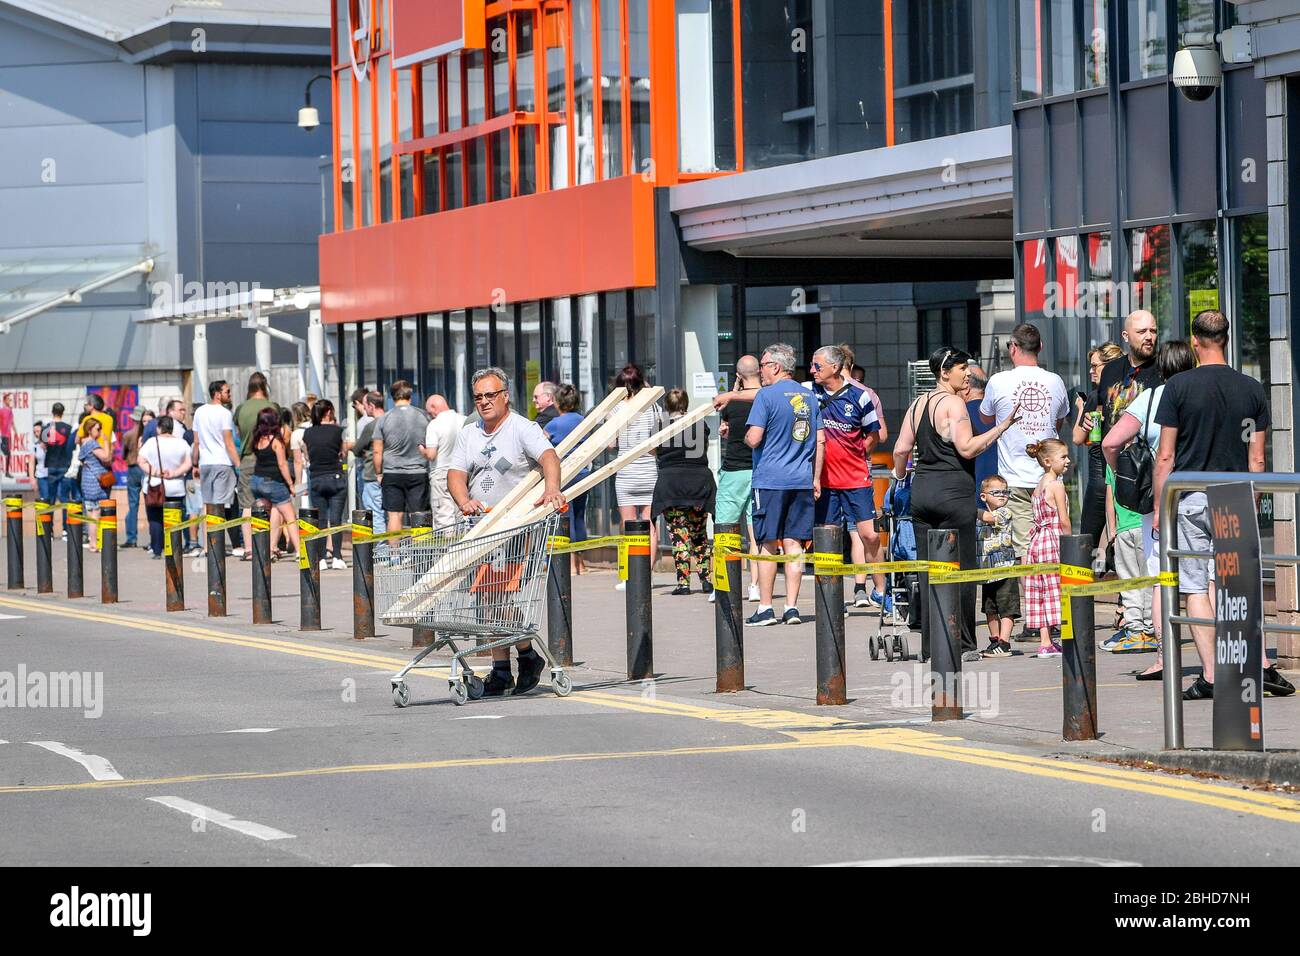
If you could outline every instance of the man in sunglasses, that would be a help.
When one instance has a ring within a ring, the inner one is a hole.
[[[510,409],[509,377],[501,368],[489,367],[477,371],[472,378],[472,396],[480,420],[461,429],[447,474],[448,490],[463,514],[470,515],[483,513],[500,501],[538,465],[544,476],[544,492],[533,504],[562,508],[566,501],[560,489],[562,464],[541,426]],[[518,680],[512,676],[508,648],[493,649],[493,668],[485,683],[485,696],[500,696],[513,689],[514,696],[526,693],[537,686],[546,661],[526,642],[518,645],[519,669]]]

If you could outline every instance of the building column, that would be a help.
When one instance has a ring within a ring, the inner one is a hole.
[[[1293,385],[1291,339],[1293,305],[1290,290],[1292,256],[1296,250],[1291,249],[1288,197],[1288,81],[1284,77],[1266,80],[1266,99],[1270,320],[1271,398],[1273,472],[1295,471]],[[1288,494],[1274,495],[1274,546],[1276,553],[1296,554],[1295,496]],[[1279,565],[1276,570],[1275,600],[1279,621],[1295,625],[1300,620],[1296,567]],[[1278,656],[1286,667],[1300,665],[1300,635],[1278,635]]]
[[[325,331],[322,323],[320,309],[314,309],[309,312],[309,322],[307,339],[308,355],[310,366],[310,374],[308,378],[308,389],[321,397],[326,397],[325,344]],[[423,319],[419,320],[423,325]]]
[[[208,359],[208,343],[206,331],[206,324],[199,324],[194,327],[192,345],[192,358],[194,370],[192,393],[192,403],[204,404],[208,401],[209,364]]]

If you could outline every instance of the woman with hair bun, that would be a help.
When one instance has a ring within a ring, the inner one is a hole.
[[[946,346],[933,352],[929,362],[938,384],[934,390],[915,399],[905,415],[894,451],[894,477],[901,481],[905,477],[909,456],[915,456],[915,468],[911,504],[919,560],[929,559],[928,533],[933,529],[956,529],[961,569],[977,568],[975,457],[995,444],[998,438],[1021,419],[1018,405],[1007,419],[976,437],[962,395],[966,388],[970,356],[966,352]],[[976,585],[962,584],[960,594],[960,643],[963,660],[979,660],[976,638]],[[928,600],[922,599],[920,609],[924,657],[931,645]]]
[[[1069,506],[1062,478],[1070,463],[1068,446],[1058,439],[1051,438],[1026,446],[1026,453],[1036,459],[1044,472],[1032,496],[1033,524],[1025,559],[1027,564],[1060,564],[1060,536],[1070,534]],[[1051,635],[1051,628],[1062,624],[1060,580],[1059,573],[1028,575],[1024,580],[1024,622],[1027,630],[1039,629],[1040,645],[1037,655],[1041,658],[1059,656],[1063,648]]]

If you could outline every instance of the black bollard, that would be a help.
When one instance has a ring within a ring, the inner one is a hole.
[[[1094,597],[1070,598],[1071,635],[1062,627],[1063,740],[1093,740],[1098,738]],[[1061,537],[1062,584],[1086,583],[1088,576],[1068,574],[1068,566],[1091,570],[1093,557],[1093,539],[1091,535],[1073,535]]]
[[[375,633],[373,553],[374,546],[370,539],[372,534],[372,513],[368,510],[353,510],[352,515],[352,530],[351,534],[353,565],[353,637],[358,640],[373,638]]]
[[[271,544],[269,512],[264,509],[254,509],[252,513],[252,611],[254,624],[272,624],[271,580]]]
[[[299,554],[300,584],[300,631],[321,631],[320,554],[323,550],[325,539],[319,538],[306,542],[301,539],[312,531],[319,529],[319,510],[312,508],[302,508],[299,512],[299,533],[300,537]]]
[[[64,526],[66,537],[67,575],[67,597],[72,598],[82,598],[84,594],[84,568],[82,548],[84,525],[81,519],[82,507],[79,503],[68,503],[65,511]]]
[[[404,564],[413,568],[428,566],[427,562],[422,562],[416,559],[416,549],[421,548],[428,549],[428,539],[427,535],[423,537],[417,536],[390,543],[390,552],[400,555]],[[432,532],[432,512],[404,513],[403,520],[404,527],[420,531]],[[417,625],[412,628],[412,648],[428,647],[434,643],[436,633],[430,628]]]
[[[5,498],[7,555],[7,586],[9,590],[22,590],[25,585],[22,498]]]
[[[568,552],[552,555],[549,567],[547,582],[547,642],[551,655],[560,666],[569,667],[573,665],[572,648],[572,621],[571,558]],[[556,533],[561,543],[568,543],[571,532],[569,513],[564,513],[559,516]]]
[[[960,696],[961,666],[961,611],[961,584],[935,584],[933,572],[929,576],[928,615],[931,679],[933,686],[932,721],[958,720],[963,718]],[[928,533],[928,561],[959,563],[960,556],[957,531],[950,529],[931,529]]]
[[[117,523],[116,518],[116,502],[110,498],[100,502],[98,534],[101,558],[101,603],[106,604],[118,603]]]
[[[207,533],[207,567],[208,617],[223,617],[227,615],[226,538],[225,531]],[[226,521],[226,506],[218,504],[210,504],[205,507],[207,519],[216,518],[218,523]]]
[[[816,633],[816,691],[818,705],[841,705],[846,703],[846,673],[844,579],[840,574],[816,574],[815,580]],[[818,525],[813,529],[814,556],[826,555],[833,560],[842,556],[844,531],[840,525]]]
[[[715,599],[715,623],[716,693],[742,691],[745,686],[745,668],[743,642],[743,566],[740,560],[715,561],[713,565],[713,579]],[[742,550],[741,526],[736,524],[714,525],[713,553],[716,557],[722,550],[737,552]],[[725,590],[719,587],[720,583],[727,585]]]
[[[653,677],[653,628],[651,602],[651,580],[652,558],[649,545],[650,521],[629,520],[623,522],[623,534],[634,539],[626,545],[627,561],[627,576],[625,594],[627,637],[627,676],[629,680],[645,680]]]
[[[49,508],[48,502],[37,500],[35,511],[36,553],[37,594],[53,593],[52,558],[53,513]]]
[[[185,609],[184,591],[183,544],[183,532],[173,529],[183,521],[183,498],[168,498],[165,502],[163,512],[164,560],[166,611],[181,611]]]

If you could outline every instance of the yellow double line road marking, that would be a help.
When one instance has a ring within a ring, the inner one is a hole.
[[[518,766],[653,757],[672,757],[852,746],[951,761],[982,767],[1151,795],[1292,823],[1300,822],[1300,801],[1266,792],[1230,789],[1213,783],[1079,761],[1050,759],[967,745],[963,739],[906,727],[863,729],[854,721],[828,715],[768,709],[710,707],[677,701],[589,690],[571,699],[576,702],[640,713],[691,718],[781,732],[791,739],[780,742],[619,752],[581,753],[509,757],[459,758],[413,762],[362,764],[268,772],[228,772],[121,781],[98,781],[37,786],[0,787],[0,794],[105,789],[229,780],[265,780],[362,773],[466,767]],[[299,643],[213,630],[174,622],[60,606],[41,601],[0,597],[0,606],[153,632],[388,671],[406,663],[405,659],[361,651],[316,647]],[[435,671],[424,671],[435,676],[448,676]]]

